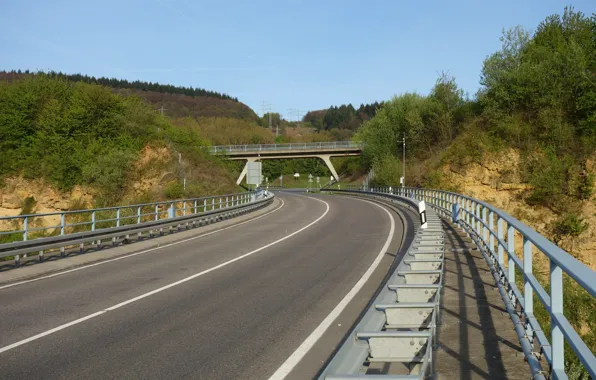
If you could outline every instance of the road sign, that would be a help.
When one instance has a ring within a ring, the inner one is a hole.
[[[247,165],[247,184],[252,185],[258,185],[261,183],[262,179],[262,163],[260,162],[248,162]]]
[[[313,182],[312,178],[309,178],[308,183],[312,183]]]
[[[313,178],[312,174],[309,174],[308,178],[311,179]]]

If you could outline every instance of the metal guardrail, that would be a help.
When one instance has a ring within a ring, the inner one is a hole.
[[[348,141],[340,141],[338,142],[321,142],[301,143],[279,144],[264,144],[242,145],[211,146],[206,148],[210,151],[208,152],[215,154],[238,153],[264,152],[287,151],[298,151],[332,149],[360,149],[363,147],[363,143]]]
[[[359,322],[350,332],[347,338],[320,375],[318,380],[369,379],[425,379],[433,374],[433,349],[437,343],[437,327],[439,320],[441,290],[444,266],[444,237],[441,222],[436,213],[427,209],[427,225],[423,228],[418,227],[415,236],[404,257],[397,266]],[[418,212],[420,203],[416,200],[394,195],[352,190],[326,190],[328,191],[376,197],[396,203],[402,203]],[[363,374],[368,366],[378,365],[379,362],[384,366],[393,363],[403,363],[409,370],[403,374],[371,375]]]
[[[112,239],[113,244],[118,244],[117,238],[125,235],[128,240],[130,235],[135,234],[140,238],[142,233],[149,231],[150,236],[156,228],[162,234],[164,228],[185,224],[188,229],[190,222],[194,228],[196,222],[221,216],[228,217],[258,207],[272,200],[273,195],[261,190],[254,192],[161,202],[84,210],[5,217],[1,217],[0,220],[14,224],[17,229],[0,231],[3,235],[17,235],[23,240],[0,245],[0,258],[14,256],[16,265],[20,265],[20,255],[38,252],[40,262],[44,259],[44,250],[59,248],[63,256],[66,247],[81,244],[92,242],[101,245],[101,240]],[[59,217],[60,225],[34,227],[42,218]],[[33,232],[44,232],[60,233],[56,236],[42,236],[31,239]],[[80,229],[89,229],[81,232]]]
[[[569,345],[591,377],[596,379],[596,357],[567,319],[563,312],[563,273],[572,279],[590,295],[596,299],[596,272],[526,225],[505,212],[487,203],[474,198],[452,192],[414,188],[393,187],[373,188],[374,193],[390,193],[424,200],[427,204],[438,212],[449,215],[465,229],[481,250],[490,267],[501,295],[512,320],[524,353],[532,371],[533,379],[546,379],[545,374],[549,373],[553,379],[568,379],[565,370],[564,349],[565,343]],[[536,251],[541,252],[549,261],[550,268],[549,279],[549,292],[544,288],[533,273],[533,258]],[[534,295],[550,315],[550,341],[534,315]],[[516,284],[516,268],[520,270],[523,281],[523,294]],[[521,238],[523,257],[519,258],[516,254],[515,242]],[[547,368],[542,368],[541,361],[542,356],[546,359]]]

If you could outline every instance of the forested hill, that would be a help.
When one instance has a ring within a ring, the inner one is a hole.
[[[332,106],[327,109],[310,111],[303,117],[303,122],[311,124],[314,127],[323,130],[330,130],[335,128],[353,131],[357,130],[364,122],[375,116],[377,110],[382,104],[377,102],[369,104],[361,104],[359,108],[355,109],[352,104],[337,106]]]
[[[29,76],[44,76],[56,79],[60,78],[75,82],[82,82],[90,84],[98,84],[112,88],[114,92],[124,95],[135,95],[144,99],[157,109],[163,108],[165,115],[173,117],[227,117],[254,120],[258,118],[254,111],[249,107],[230,95],[198,88],[168,85],[156,83],[139,81],[129,81],[124,79],[97,77],[78,74],[66,74],[58,72],[35,72],[16,70],[11,71],[0,71],[0,81],[9,82]]]

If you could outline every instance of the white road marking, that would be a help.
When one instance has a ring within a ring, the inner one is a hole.
[[[315,344],[361,289],[373,273],[386,253],[393,238],[395,230],[395,221],[392,215],[386,208],[374,203],[366,201],[380,208],[386,212],[390,219],[391,224],[389,234],[385,243],[381,250],[371,265],[359,280],[330,313],[276,371],[268,380],[281,380],[285,378]]]
[[[173,287],[182,284],[243,259],[272,246],[284,241],[297,234],[309,228],[324,218],[328,213],[331,207],[328,203],[318,199],[312,198],[325,204],[326,208],[325,212],[319,217],[312,222],[296,231],[279,239],[261,247],[218,265],[175,282],[141,295],[115,305],[59,326],[41,333],[25,339],[4,347],[0,348],[0,354],[22,345],[41,338],[56,332],[114,310]]]
[[[286,204],[280,197],[281,205],[275,209],[264,214],[246,221],[196,236],[145,250],[116,257],[116,258],[106,260],[91,264],[86,265],[44,276],[28,280],[21,281],[0,286],[0,290],[32,282],[54,277],[81,270],[132,257],[150,252],[164,248],[170,247],[217,233],[260,219],[281,209]]]

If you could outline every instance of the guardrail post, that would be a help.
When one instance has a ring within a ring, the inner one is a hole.
[[[508,281],[510,285],[509,293],[510,299],[513,303],[514,295],[511,284],[515,284],[515,263],[512,257],[515,253],[515,230],[512,225],[508,225],[507,243],[508,247],[507,249],[508,253]]]
[[[226,206],[224,207],[228,208],[229,206],[229,198],[230,197],[226,196],[226,204],[225,202]]]
[[[62,237],[65,233],[65,214],[63,213],[61,213],[60,219],[61,217],[60,234]],[[65,253],[65,249],[64,247],[60,247],[60,256],[63,257],[64,257]]]
[[[119,207],[116,212],[116,227],[119,227],[120,225],[120,214],[121,210]],[[112,240],[112,245],[115,246],[117,245],[117,237],[113,237]]]
[[[157,203],[155,206],[155,221],[159,220],[159,206]]]
[[[23,233],[22,237],[23,241],[27,241],[28,239],[28,218],[29,217],[25,216],[23,222]]]
[[[212,203],[212,207],[211,210],[214,210],[215,208],[215,198],[212,198],[212,202],[210,203]]]
[[[481,220],[481,205],[477,203],[475,205],[475,211],[476,231],[477,235],[480,239],[482,237],[481,233],[481,229],[482,223],[480,222]]]
[[[489,238],[489,248],[491,252],[493,259],[495,258],[494,239],[494,212],[490,210],[488,221],[489,219],[489,229],[490,233]]]
[[[186,216],[187,204],[186,200],[184,201],[183,202],[183,216]]]
[[[552,260],[550,260],[550,294],[551,306],[550,313],[551,335],[552,357],[552,368],[553,372],[557,370],[564,371],[564,339],[562,331],[559,325],[554,322],[553,314],[563,315],[563,276],[562,269]]]
[[[504,262],[504,248],[500,242],[503,241],[504,235],[504,221],[499,217],[498,216],[497,223],[497,235],[498,241],[497,239],[498,253],[498,262],[501,268],[503,266]]]
[[[138,206],[137,209],[137,224],[141,224],[141,206]],[[140,241],[142,238],[142,234],[143,233],[139,232],[137,234],[137,239]]]
[[[489,245],[488,239],[489,235],[488,229],[486,226],[488,223],[488,210],[486,207],[482,207],[482,228],[483,234],[482,238],[486,247],[487,246]],[[491,254],[492,256],[492,251]]]
[[[197,200],[195,199],[194,201],[193,214],[196,214],[197,212]]]
[[[530,282],[527,278],[528,275],[532,274],[532,242],[525,236],[523,236],[523,260],[524,282],[524,312],[526,316],[525,325],[526,323],[526,334],[531,343],[533,340],[533,334],[532,334],[528,319],[529,316],[533,315],[533,289]]]
[[[473,202],[470,200],[466,200],[467,208],[467,214],[466,212],[467,218],[467,223],[470,227],[473,230],[475,227],[473,218],[472,214],[473,210]]]
[[[204,199],[203,206],[203,212],[205,213],[207,210],[207,199]]]

